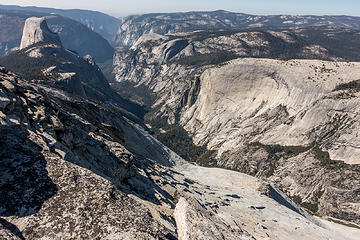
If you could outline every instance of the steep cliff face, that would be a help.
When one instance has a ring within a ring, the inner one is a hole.
[[[277,190],[248,175],[221,169],[199,167],[187,163],[155,139],[138,125],[128,119],[120,109],[112,105],[100,104],[81,98],[76,98],[65,91],[42,84],[30,83],[0,67],[0,157],[0,168],[3,173],[0,177],[0,236],[9,239],[62,239],[66,238],[81,239],[87,238],[94,239],[242,239],[303,239],[305,235],[313,239],[338,239],[355,240],[359,233],[358,229],[347,227],[309,216]]]
[[[197,101],[189,110],[185,111],[180,122],[193,136],[194,142],[201,145],[205,144],[210,149],[217,150],[217,165],[269,179],[313,212],[359,223],[359,204],[358,188],[359,166],[359,148],[360,144],[358,135],[360,118],[358,118],[359,92],[349,89],[332,91],[341,84],[348,83],[360,77],[359,63],[340,63],[316,61],[283,61],[256,59],[231,60],[226,66],[206,70],[201,77],[201,89]],[[339,160],[344,162],[332,161]]]
[[[358,135],[360,118],[358,118],[359,92],[357,85],[360,75],[358,62],[346,62],[345,59],[353,59],[353,53],[359,46],[347,43],[342,52],[336,46],[349,30],[323,28],[315,30],[310,29],[226,32],[209,31],[167,36],[152,34],[144,35],[126,52],[118,52],[115,58],[115,74],[118,81],[129,81],[135,83],[135,88],[140,85],[147,86],[158,96],[153,106],[152,119],[164,117],[172,124],[179,124],[187,130],[194,143],[214,151],[211,159],[200,159],[202,164],[237,170],[271,181],[312,212],[359,223],[357,179],[359,175],[359,148],[360,144]],[[323,60],[287,60],[289,58],[325,59]],[[181,40],[185,44],[180,48],[173,47]],[[329,38],[330,34],[332,38],[324,45],[320,39]],[[176,53],[169,58],[167,53]],[[248,56],[258,58],[244,58]]]
[[[34,17],[30,18],[29,18],[25,21],[25,25],[23,31],[20,47],[20,49],[23,49],[31,45],[41,42],[53,43],[54,44],[61,45],[61,42],[59,36],[51,31],[48,26],[46,22],[45,18],[41,18]]]
[[[357,92],[341,91],[333,91],[338,85],[351,82],[360,78],[359,63],[340,63],[312,60],[314,61],[303,60],[281,61],[266,59],[241,59],[230,61],[224,66],[207,70],[200,77],[201,86],[197,102],[184,114],[181,122],[190,132],[195,133],[193,140],[199,144],[207,144],[209,148],[216,147],[219,151],[219,155],[226,151],[230,150],[231,146],[239,146],[243,142],[259,142],[269,145],[274,145],[307,146],[316,143],[324,146],[324,150],[330,151],[330,157],[351,164],[359,164],[358,154],[360,141],[352,132],[357,132],[359,127],[358,111],[357,107],[359,99]]]
[[[61,87],[65,90],[82,97],[86,97],[102,101],[111,101],[130,112],[133,112],[141,118],[143,114],[143,109],[137,105],[123,99],[112,90],[104,76],[92,57],[89,54],[82,59],[78,54],[63,47],[57,34],[50,32],[46,25],[45,18],[30,18],[24,28],[24,32],[22,49],[7,56],[0,59],[0,64],[15,72],[21,73],[30,80],[36,79],[36,81],[45,83],[51,85]]]
[[[32,17],[36,17],[40,18],[45,17],[50,30],[58,34],[64,47],[71,50],[76,51],[79,55],[84,56],[88,54],[92,55],[96,60],[98,62],[105,62],[113,57],[114,50],[108,42],[97,33],[92,31],[82,24],[71,19],[56,15],[49,15],[42,13],[27,11],[20,11],[0,10],[1,19],[0,26],[0,56],[7,55],[16,50],[17,50],[20,45],[24,26],[26,19]]]
[[[262,16],[231,12],[219,10],[220,11],[206,12],[167,13],[157,14],[150,14],[131,16],[124,18],[116,36],[115,43],[121,46],[132,46],[142,35],[151,33],[162,34],[173,34],[181,32],[191,32],[197,30],[209,30],[220,29],[227,30],[244,28],[265,27],[293,27],[326,26],[350,28],[360,30],[360,18],[347,16],[300,16],[282,15]]]
[[[355,40],[360,41],[358,32],[343,29],[325,28],[306,29],[235,31],[202,31],[185,34],[166,36],[155,34],[144,34],[129,50],[119,51],[114,56],[114,72],[117,82],[131,82],[135,84],[148,86],[157,96],[157,100],[154,105],[157,110],[155,116],[167,116],[170,123],[175,123],[176,114],[184,105],[185,101],[191,106],[198,92],[191,91],[192,86],[197,86],[196,81],[206,69],[218,66],[232,59],[247,57],[286,59],[318,59],[342,61],[359,61],[356,51],[360,46]],[[349,31],[354,38],[347,38]],[[193,93],[192,97],[188,95],[189,91]],[[189,102],[186,101],[189,97],[193,99]],[[340,46],[339,41],[345,43]],[[341,47],[344,45],[349,47]]]

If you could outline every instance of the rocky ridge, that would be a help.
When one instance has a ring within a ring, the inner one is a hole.
[[[76,239],[91,238],[114,239],[195,239],[202,236],[208,239],[269,239],[302,239],[306,236],[315,239],[356,239],[358,230],[311,217],[300,210],[289,200],[274,195],[264,196],[267,187],[257,179],[247,175],[226,170],[201,168],[187,163],[152,137],[138,125],[130,121],[116,108],[110,105],[103,105],[81,98],[76,98],[61,90],[44,85],[28,83],[19,77],[1,68],[0,78],[1,100],[1,128],[1,158],[0,167],[4,173],[1,177],[0,236],[12,239],[58,239],[71,238]]]
[[[56,85],[76,95],[102,101],[112,101],[123,108],[134,112],[141,118],[142,112],[141,108],[123,99],[112,90],[103,74],[91,56],[87,55],[82,58],[78,54],[63,47],[57,34],[50,32],[47,26],[45,18],[33,18],[27,19],[24,31],[24,35],[22,39],[23,44],[20,50],[0,59],[0,63],[15,72],[23,74],[30,80],[40,82],[44,82],[49,85]]]
[[[121,46],[132,46],[142,35],[152,33],[164,35],[167,34],[173,34],[181,32],[192,32],[196,30],[208,30],[221,29],[225,30],[260,27],[300,27],[329,26],[360,30],[360,18],[348,16],[303,16],[281,15],[273,15],[267,16],[228,12],[229,11],[217,10],[219,11],[205,12],[168,13],[136,15],[124,18],[117,33],[115,43]]]

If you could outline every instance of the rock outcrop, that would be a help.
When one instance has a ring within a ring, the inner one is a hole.
[[[1,74],[1,89],[11,101],[10,105],[1,109],[0,132],[1,138],[0,157],[1,181],[0,207],[1,225],[0,236],[4,237],[13,234],[21,239],[62,239],[66,238],[81,239],[107,238],[114,239],[165,239],[168,234],[169,240],[174,232],[160,225],[151,215],[149,210],[139,201],[133,199],[123,192],[118,190],[123,181],[136,175],[137,170],[133,165],[135,158],[124,146],[124,136],[119,128],[113,128],[124,120],[121,111],[106,109],[89,101],[74,98],[66,92],[38,84],[30,85],[13,74]],[[113,113],[120,116],[115,117]]]
[[[23,10],[19,11],[7,10],[2,10],[0,5],[0,15],[2,16],[0,24],[0,56],[8,55],[18,49],[21,43],[23,31],[26,19],[30,17],[45,18],[48,26],[52,32],[57,33],[64,47],[73,51],[76,51],[79,56],[84,56],[90,53],[98,63],[102,63],[112,59],[114,52],[114,50],[110,44],[100,35],[79,22],[65,17],[53,14],[39,13]]]
[[[201,162],[207,166],[217,166],[236,170],[271,181],[311,212],[346,220],[359,224],[357,179],[359,175],[359,137],[356,133],[359,129],[359,91],[356,84],[360,78],[359,63],[342,61],[352,55],[350,51],[345,55],[332,52],[333,48],[323,45],[304,29],[298,29],[295,33],[291,30],[271,31],[200,32],[185,34],[179,34],[176,38],[188,41],[187,46],[168,60],[164,57],[174,43],[176,36],[143,35],[127,52],[119,51],[114,59],[116,79],[120,81],[131,81],[136,86],[147,86],[157,97],[152,106],[153,110],[151,117],[157,119],[167,118],[169,124],[179,124],[186,129],[196,145],[205,146],[213,153],[211,158]],[[325,39],[332,31],[334,38],[330,41],[338,42],[344,32],[333,29],[318,29],[317,36],[324,34]],[[307,39],[305,46],[300,39],[305,35]],[[313,59],[288,60],[288,57]],[[282,60],[269,59],[275,55]],[[244,58],[246,56],[258,58]]]
[[[219,169],[198,167],[186,162],[164,146],[138,125],[131,121],[123,111],[115,106],[76,97],[60,89],[40,83],[30,83],[0,67],[0,86],[3,104],[0,109],[0,168],[2,173],[0,177],[0,237],[8,239],[97,239],[198,239],[205,236],[214,239],[288,239],[301,240],[306,235],[318,240],[333,239],[356,240],[359,230],[300,214],[276,198],[263,195],[262,182],[255,178],[241,173]]]
[[[0,64],[15,72],[21,73],[29,79],[35,79],[39,82],[44,82],[49,85],[56,85],[71,93],[75,94],[81,97],[85,97],[100,101],[111,101],[126,110],[134,113],[141,118],[143,114],[143,109],[137,105],[123,99],[111,89],[107,80],[91,56],[87,55],[82,59],[78,54],[63,47],[57,34],[50,32],[47,26],[44,18],[29,18],[24,29],[23,41],[30,45],[24,48],[25,44],[20,50],[0,59]]]
[[[61,45],[61,42],[59,36],[51,31],[48,26],[45,18],[43,18],[31,17],[26,20],[21,41],[20,48],[21,49],[23,49],[31,45],[41,42],[53,43],[57,45]]]

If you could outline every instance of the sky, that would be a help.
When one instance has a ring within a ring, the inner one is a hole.
[[[72,0],[0,0],[0,4],[13,5],[50,7],[54,8],[73,9],[85,9],[101,11],[117,17],[121,17],[133,14],[153,13],[164,12],[199,11],[216,10],[221,9],[236,12],[267,15],[272,14],[290,14],[301,15],[305,14],[322,15],[345,15],[360,16],[360,0],[249,0],[160,0]]]

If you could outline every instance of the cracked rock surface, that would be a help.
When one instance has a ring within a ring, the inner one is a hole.
[[[214,239],[269,239],[302,239],[309,234],[316,239],[357,239],[358,230],[315,218],[291,209],[276,198],[266,196],[259,190],[263,184],[259,179],[240,173],[219,169],[207,169],[187,163],[155,139],[139,125],[131,122],[121,110],[112,105],[108,105],[76,97],[58,89],[43,85],[30,83],[1,68],[0,79],[0,88],[6,98],[11,101],[0,112],[1,129],[0,167],[2,174],[0,180],[0,237],[7,239],[154,239],[198,239],[209,235]],[[289,200],[285,200],[289,205],[296,205]]]

